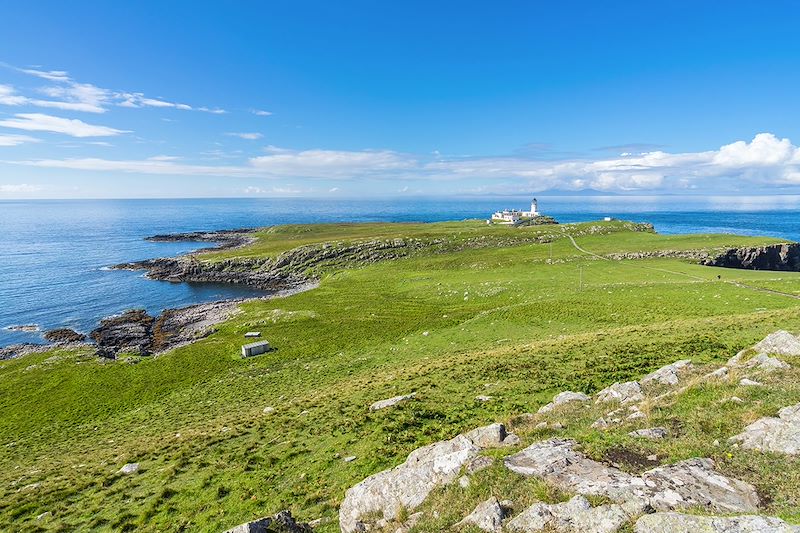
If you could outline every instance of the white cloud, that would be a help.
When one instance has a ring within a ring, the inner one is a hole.
[[[39,142],[39,140],[35,138],[26,135],[6,134],[0,134],[0,147],[5,147],[16,146],[21,144],[28,143]]]
[[[0,126],[29,131],[40,131],[65,134],[75,137],[92,137],[113,136],[128,132],[104,126],[92,125],[76,119],[69,119],[38,113],[22,113],[14,115],[16,118],[0,120]]]
[[[254,132],[250,133],[251,132],[229,132],[225,135],[231,136],[238,137],[242,139],[249,140],[257,140],[263,137],[263,134]]]
[[[7,105],[31,105],[39,107],[56,108],[65,110],[98,113],[104,113],[110,105],[132,108],[172,108],[182,110],[196,110],[216,114],[226,113],[224,109],[217,108],[201,107],[195,108],[187,104],[175,102],[162,98],[147,97],[142,92],[118,91],[113,91],[95,86],[91,84],[80,83],[71,78],[67,71],[50,71],[35,69],[23,69],[3,64],[7,67],[51,82],[55,85],[40,88],[39,92],[57,100],[45,100],[14,94],[13,89],[8,86],[0,86],[0,104]],[[4,89],[11,89],[12,93],[4,94]]]
[[[316,177],[353,177],[367,174],[378,175],[388,171],[413,168],[416,164],[414,160],[396,152],[390,151],[345,151],[323,150],[288,151],[276,151],[272,148],[273,154],[253,158],[249,160],[252,166],[269,174],[281,176]]]
[[[28,193],[37,192],[43,189],[41,186],[28,184],[22,183],[24,184],[0,184],[0,193],[7,193],[11,194]]]
[[[16,94],[15,90],[12,86],[0,84],[0,105],[16,106],[25,104],[28,100],[26,97]]]
[[[204,106],[202,107],[196,108],[200,111],[206,112],[208,113],[221,115],[222,114],[226,114],[227,112],[226,110],[218,108],[209,108]]]
[[[41,78],[51,81],[64,82],[70,81],[70,78],[67,72],[63,71],[45,71],[34,69],[17,69],[22,72]]]
[[[262,110],[256,109],[251,109],[251,113],[257,116],[269,116],[273,115],[273,113],[269,111]]]
[[[20,161],[15,163],[31,166],[163,175],[203,175],[225,177],[361,180],[382,180],[394,182],[400,192],[419,191],[435,182],[454,182],[440,187],[451,191],[518,192],[554,189],[579,190],[588,188],[612,192],[672,190],[751,190],[755,187],[800,185],[800,149],[787,140],[765,133],[755,136],[751,142],[739,141],[709,151],[674,153],[656,151],[633,155],[595,159],[567,159],[555,161],[517,157],[438,157],[425,159],[387,150],[338,151],[317,149],[300,151],[267,146],[265,155],[252,158],[241,164],[206,165],[177,162],[171,158],[157,157],[143,160],[59,159]]]

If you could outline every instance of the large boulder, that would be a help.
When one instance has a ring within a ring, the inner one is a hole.
[[[608,504],[592,508],[588,500],[582,496],[576,496],[566,502],[555,504],[535,503],[507,523],[505,528],[509,531],[532,533],[537,532],[554,531],[560,533],[614,533],[634,516],[644,511],[644,507],[634,502],[622,504]]]
[[[225,533],[312,533],[312,529],[308,524],[296,522],[292,516],[290,511],[284,510],[271,517],[267,517],[252,521],[235,527],[226,531]]]
[[[565,391],[556,395],[551,402],[541,407],[538,411],[540,414],[549,412],[562,405],[567,403],[576,401],[581,402],[588,401],[590,398],[586,394],[569,391]]]
[[[365,530],[365,518],[370,515],[380,515],[386,520],[396,520],[403,510],[412,510],[421,505],[430,492],[436,488],[451,483],[457,479],[463,467],[472,461],[482,449],[505,445],[508,440],[516,442],[516,436],[507,433],[503,424],[492,424],[458,436],[450,440],[437,442],[413,451],[404,463],[396,467],[373,475],[347,490],[339,512],[340,528],[345,533]]]
[[[777,518],[750,515],[718,517],[690,515],[673,512],[662,512],[643,516],[637,520],[635,527],[635,533],[800,533],[800,527],[790,525]]]
[[[507,468],[522,475],[540,478],[562,490],[583,495],[605,496],[617,502],[635,501],[644,502],[656,509],[664,511],[683,508],[696,507],[725,512],[756,512],[759,501],[755,488],[747,483],[724,476],[714,470],[714,463],[709,459],[692,459],[647,471],[640,476],[634,476],[618,469],[593,460],[574,450],[576,443],[570,440],[552,439],[531,445],[520,452],[506,458],[504,462]]]
[[[780,410],[777,417],[764,417],[747,426],[743,432],[731,438],[731,440],[740,442],[743,448],[772,452],[776,452],[794,455],[800,454],[800,403],[793,406],[785,407]]]

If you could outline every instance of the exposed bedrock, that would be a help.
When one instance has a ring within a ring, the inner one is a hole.
[[[702,264],[709,266],[715,266],[729,268],[782,271],[800,271],[800,243],[786,243],[757,247],[731,249],[715,257],[704,260]]]
[[[130,310],[120,315],[103,319],[100,324],[90,335],[97,345],[97,355],[114,359],[119,353],[129,353],[137,355],[148,355],[161,352],[206,336],[214,331],[214,325],[224,321],[238,311],[238,303],[234,301],[194,305],[183,308],[165,310],[157,317],[150,316],[145,310]]]

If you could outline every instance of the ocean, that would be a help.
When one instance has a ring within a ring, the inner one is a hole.
[[[153,234],[261,226],[289,223],[388,221],[437,221],[487,217],[495,210],[508,207],[527,209],[531,197],[505,198],[406,198],[379,200],[279,199],[25,200],[0,200],[0,346],[22,342],[42,342],[41,332],[61,326],[88,333],[102,318],[132,308],[143,308],[154,314],[169,308],[233,297],[245,297],[260,294],[245,287],[204,284],[177,284],[148,280],[139,272],[111,271],[106,268],[113,264],[184,253],[208,245],[197,243],[154,243],[143,240]],[[640,222],[651,222],[660,233],[708,232],[771,236],[800,241],[800,196],[707,197],[689,196],[539,196],[539,210],[564,222],[588,221],[610,216]],[[10,325],[37,324],[39,332],[12,331]]]

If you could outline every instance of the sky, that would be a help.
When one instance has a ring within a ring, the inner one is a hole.
[[[621,2],[617,1],[393,2],[357,1],[130,2],[7,0],[0,9],[0,198],[282,197],[502,196],[530,194],[783,194],[800,193],[800,31],[800,3],[793,1]]]

